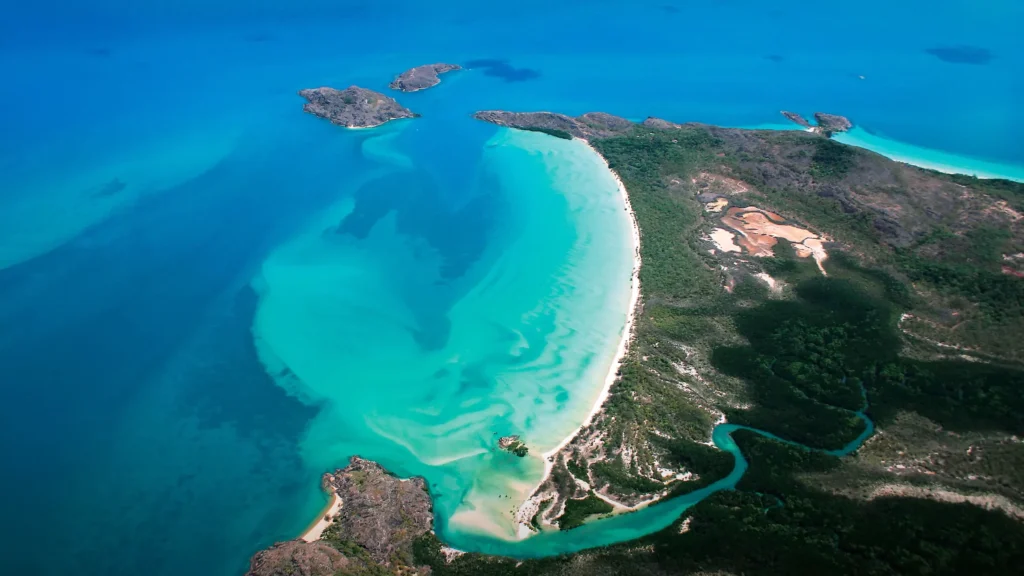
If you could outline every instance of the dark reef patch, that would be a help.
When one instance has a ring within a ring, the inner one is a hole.
[[[961,64],[986,65],[992,60],[993,56],[990,50],[981,47],[966,45],[959,45],[955,46],[943,46],[925,49],[925,52],[945,62]]]
[[[115,195],[121,192],[127,187],[128,184],[118,178],[114,178],[98,188],[98,189],[93,195],[93,197],[106,197]]]
[[[524,68],[517,68],[513,66],[505,59],[477,59],[466,62],[465,67],[469,69],[479,68],[483,69],[486,76],[498,77],[508,82],[520,82],[533,80],[541,76],[540,71],[534,69]]]
[[[663,11],[670,14],[676,14],[680,12],[680,10],[678,7],[671,5],[663,5],[659,7]]]
[[[775,54],[770,54],[763,57],[766,58],[765,59],[776,63],[780,63],[784,61],[785,57],[781,55]]]

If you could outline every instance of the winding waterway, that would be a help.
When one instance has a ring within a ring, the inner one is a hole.
[[[544,531],[521,542],[505,542],[459,534],[440,533],[442,537],[458,548],[518,558],[533,558],[562,554],[639,538],[665,528],[675,522],[683,512],[719,491],[735,489],[749,467],[749,462],[733,439],[732,433],[743,430],[793,446],[838,457],[848,456],[857,450],[874,432],[874,423],[865,413],[867,406],[866,390],[861,387],[866,402],[863,408],[853,413],[865,423],[865,429],[854,439],[840,449],[826,450],[811,448],[756,428],[728,423],[718,424],[711,433],[714,446],[734,456],[734,467],[728,475],[708,486],[681,496],[634,511],[588,522],[581,526],[567,531]]]

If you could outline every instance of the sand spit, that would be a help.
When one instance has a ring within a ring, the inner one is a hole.
[[[321,539],[323,532],[332,524],[335,517],[342,507],[342,500],[337,494],[332,491],[331,498],[326,507],[322,510],[315,523],[308,527],[298,539],[308,542],[313,542]]]

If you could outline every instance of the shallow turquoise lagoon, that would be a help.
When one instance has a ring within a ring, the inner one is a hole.
[[[602,389],[624,329],[630,296],[633,250],[629,220],[619,190],[602,160],[581,142],[554,139],[538,133],[503,130],[486,142],[477,162],[465,168],[476,173],[463,206],[448,214],[431,205],[439,198],[408,199],[408,195],[429,194],[431,176],[394,152],[383,154],[375,136],[362,143],[383,163],[379,174],[359,184],[353,196],[327,210],[294,239],[276,249],[263,264],[255,285],[260,299],[253,327],[261,357],[283,388],[321,409],[299,446],[305,459],[325,469],[353,453],[376,460],[402,475],[425,475],[436,497],[435,510],[444,530],[488,533],[495,537],[513,538],[517,534],[509,509],[526,498],[543,477],[543,453],[556,446],[582,422]],[[470,229],[488,221],[487,244],[470,262],[465,244],[433,234],[432,230]],[[519,434],[532,451],[525,459],[495,449],[498,437]],[[408,128],[382,137],[398,150]]]

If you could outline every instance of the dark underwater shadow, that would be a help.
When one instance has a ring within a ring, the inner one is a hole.
[[[507,82],[522,82],[532,80],[539,78],[541,74],[539,70],[527,68],[517,68],[513,66],[505,59],[477,59],[465,62],[465,68],[470,69],[480,68],[484,70],[484,75],[503,79]]]
[[[985,48],[981,47],[966,45],[958,45],[956,46],[942,46],[925,49],[925,52],[947,63],[978,65],[986,65],[990,63],[993,58],[991,51]]]

